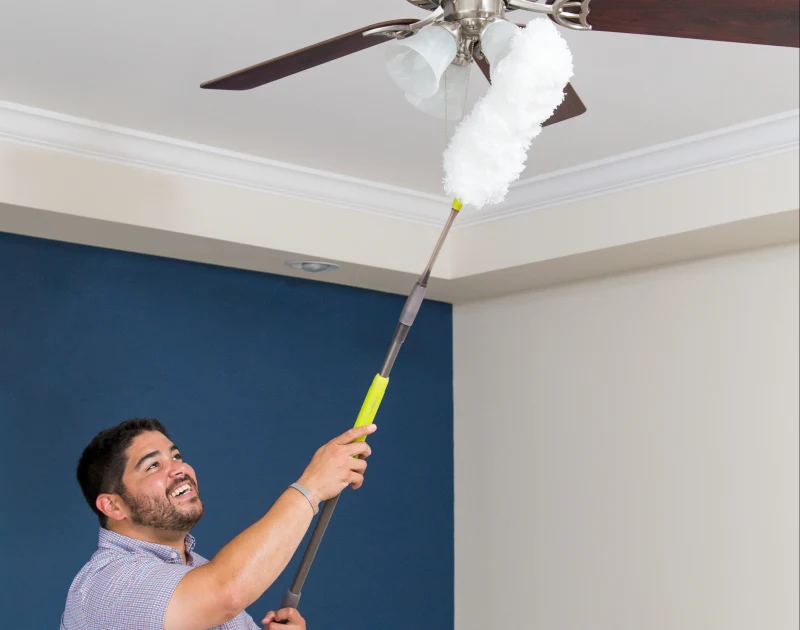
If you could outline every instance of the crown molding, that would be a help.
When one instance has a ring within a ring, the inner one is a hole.
[[[0,139],[17,143],[235,186],[438,227],[443,221],[443,206],[449,207],[450,200],[445,197],[345,176],[88,120],[8,102],[0,101]],[[795,150],[800,146],[800,110],[796,110],[706,133],[523,180],[513,185],[504,203],[477,211],[466,208],[455,230],[545,208],[564,204]]]
[[[460,227],[479,224],[551,207],[673,179],[797,150],[800,146],[800,109],[790,111],[714,131],[584,164],[521,181],[512,186],[505,202],[465,217]]]
[[[175,174],[334,206],[429,225],[441,225],[451,202],[444,197],[280,162],[259,157],[89,120],[0,100],[0,139],[80,156],[110,161],[170,174]]]

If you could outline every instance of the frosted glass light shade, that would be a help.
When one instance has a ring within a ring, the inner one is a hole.
[[[496,66],[509,54],[511,47],[511,42],[514,35],[521,30],[518,26],[505,20],[496,20],[488,24],[481,34],[481,50],[486,58],[490,65],[490,74],[492,74]]]
[[[470,66],[459,66],[452,63],[445,72],[436,93],[431,97],[423,98],[410,94],[406,94],[407,101],[422,111],[437,118],[444,119],[446,114],[447,119],[451,121],[460,120],[464,115],[465,97],[470,70]]]
[[[390,77],[404,92],[422,98],[431,97],[438,91],[441,76],[454,59],[457,51],[456,39],[451,32],[437,25],[432,25],[422,28],[416,35],[389,44],[386,54],[386,66]]]

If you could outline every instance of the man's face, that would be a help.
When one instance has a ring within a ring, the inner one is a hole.
[[[177,447],[162,433],[154,431],[141,434],[134,439],[127,451],[128,460],[123,476],[124,492],[120,495],[129,509],[131,521],[138,525],[164,530],[189,531],[200,519],[203,513],[203,506],[200,498],[194,471],[189,465],[184,462]]]

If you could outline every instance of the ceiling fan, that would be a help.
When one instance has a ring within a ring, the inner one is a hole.
[[[800,47],[800,11],[797,0],[408,0],[412,5],[432,12],[423,19],[401,19],[374,24],[203,83],[202,89],[249,90],[388,41],[414,38],[413,57],[395,57],[395,68],[388,68],[398,84],[413,85],[419,95],[431,96],[438,86],[440,77],[447,67],[467,67],[474,61],[487,79],[491,81],[491,66],[499,62],[504,44],[510,36],[506,14],[515,10],[523,10],[547,16],[562,27],[580,31],[591,30],[789,47]],[[587,109],[571,85],[567,85],[564,100],[543,126],[566,120],[584,113]],[[432,73],[432,80],[425,84],[425,73]]]

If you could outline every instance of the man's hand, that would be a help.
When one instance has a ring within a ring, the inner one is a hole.
[[[290,608],[285,608],[276,612],[272,611],[268,612],[262,622],[263,626],[263,630],[306,630],[306,623],[304,619],[296,609]]]
[[[371,454],[371,448],[364,442],[355,442],[356,439],[373,433],[377,428],[374,424],[351,429],[321,447],[315,454],[298,482],[311,492],[317,504],[338,495],[349,485],[355,489],[360,488],[364,480],[364,472],[367,466],[365,459]]]

